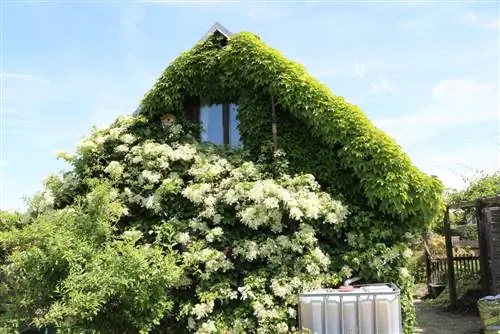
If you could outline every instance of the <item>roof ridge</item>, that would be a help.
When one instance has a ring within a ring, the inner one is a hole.
[[[234,34],[231,32],[221,24],[220,23],[216,21],[200,40],[200,42],[205,40],[216,32],[218,32],[225,36],[227,38],[229,38]]]

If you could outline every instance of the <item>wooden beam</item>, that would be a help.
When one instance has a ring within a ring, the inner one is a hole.
[[[273,150],[276,151],[277,151],[278,146],[277,141],[277,124],[276,105],[273,95],[271,95],[272,118],[272,136]]]
[[[477,206],[478,202],[483,206],[488,206],[496,204],[500,205],[500,196],[495,196],[491,197],[481,197],[474,201],[463,202],[454,204],[451,204],[447,205],[447,208],[452,209],[462,209],[473,208]]]
[[[229,146],[230,142],[230,117],[229,104],[224,102],[223,107],[222,119],[223,135],[223,144]]]
[[[453,252],[451,234],[451,229],[449,217],[449,208],[447,208],[445,212],[444,223],[444,227],[446,247],[448,276],[448,285],[450,300],[451,308],[453,309],[457,307],[456,283],[455,276],[453,256]]]

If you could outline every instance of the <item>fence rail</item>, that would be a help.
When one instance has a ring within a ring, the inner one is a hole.
[[[445,285],[447,282],[447,275],[448,271],[447,266],[447,257],[441,258],[434,258],[429,260],[428,268],[430,269],[427,275],[428,284],[441,285]],[[454,257],[453,262],[455,273],[459,276],[465,274],[474,274],[480,272],[480,260],[479,256],[462,256],[458,257]]]

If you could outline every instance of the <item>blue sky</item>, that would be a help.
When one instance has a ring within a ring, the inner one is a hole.
[[[145,93],[172,59],[195,44],[216,20],[233,32],[252,31],[289,58],[305,65],[311,74],[329,86],[332,92],[358,104],[377,125],[395,138],[419,168],[428,173],[438,175],[449,187],[463,187],[461,177],[473,174],[475,169],[489,171],[500,170],[499,35],[499,8],[496,2],[428,2],[411,1],[345,2],[299,1],[289,2],[215,1],[182,3],[165,3],[112,1],[90,2],[77,1],[29,2],[3,0],[1,64],[2,104],[0,209],[24,209],[22,196],[31,195],[40,188],[43,176],[67,167],[54,157],[57,150],[73,151],[80,138],[88,133],[92,125],[105,125],[120,115],[131,113]]]

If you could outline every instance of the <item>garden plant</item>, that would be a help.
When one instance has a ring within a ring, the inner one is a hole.
[[[411,297],[413,284],[409,241],[421,233],[442,209],[442,183],[414,168],[409,158],[393,140],[373,125],[359,108],[338,97],[306,73],[303,67],[291,62],[251,33],[238,33],[226,41],[217,34],[176,58],[146,95],[136,116],[123,116],[109,126],[97,129],[81,141],[75,153],[59,153],[70,164],[69,170],[46,177],[43,189],[30,199],[29,209],[18,224],[0,231],[0,244],[3,254],[1,299],[4,303],[0,326],[8,334],[27,327],[54,328],[64,333],[286,333],[297,329],[297,293],[322,286],[336,286],[355,275],[367,282],[392,282],[400,287],[405,334],[413,333],[415,314]],[[184,111],[187,98],[201,95],[207,103],[225,101],[237,103],[243,148],[235,149],[198,142],[200,127],[189,120]],[[163,114],[175,115],[175,121],[165,128],[159,120]]]

